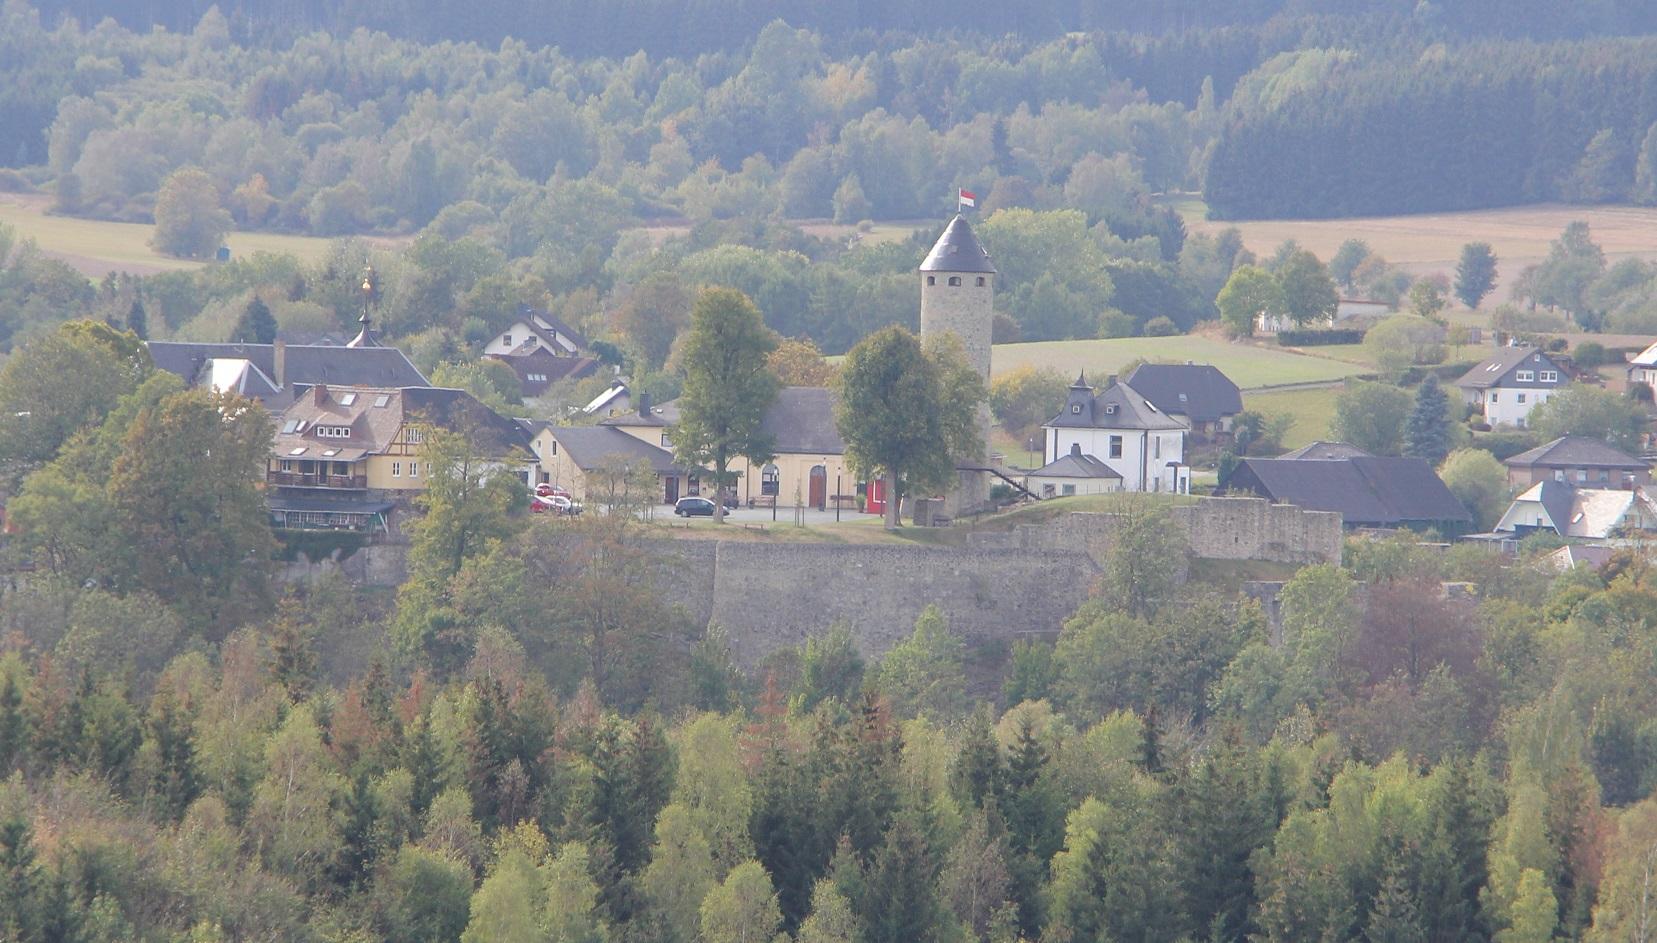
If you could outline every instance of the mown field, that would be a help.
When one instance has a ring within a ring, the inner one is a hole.
[[[1054,367],[1069,376],[1084,370],[1095,383],[1139,359],[1170,362],[1191,361],[1215,365],[1243,390],[1288,384],[1336,381],[1369,371],[1365,364],[1250,344],[1240,344],[1200,335],[1041,342],[996,345],[992,353],[992,369],[997,375],[1025,365]]]
[[[44,197],[0,194],[0,223],[13,227],[21,238],[32,238],[42,250],[71,264],[92,279],[113,271],[146,274],[197,267],[205,263],[172,258],[153,251],[148,244],[154,229],[153,225],[81,219],[46,214]],[[325,256],[330,239],[279,234],[236,232],[225,240],[236,257],[246,257],[258,252],[287,253],[311,262]],[[372,240],[392,244],[393,240]]]
[[[1264,220],[1233,222],[1209,221],[1201,199],[1183,198],[1174,203],[1192,233],[1211,233],[1235,225],[1242,233],[1245,246],[1260,256],[1268,255],[1284,240],[1293,239],[1328,262],[1343,241],[1353,238],[1365,241],[1374,252],[1418,275],[1442,273],[1452,277],[1463,244],[1475,241],[1490,242],[1499,259],[1498,284],[1492,299],[1506,300],[1519,270],[1546,257],[1550,244],[1572,220],[1588,221],[1594,238],[1612,260],[1628,256],[1657,258],[1657,207],[1546,204],[1477,211],[1326,220]]]
[[[1329,426],[1333,419],[1335,398],[1340,391],[1339,387],[1326,389],[1250,392],[1244,393],[1244,408],[1272,417],[1286,415],[1292,417],[1293,423],[1283,437],[1282,445],[1285,450],[1294,449],[1320,439],[1330,439]]]

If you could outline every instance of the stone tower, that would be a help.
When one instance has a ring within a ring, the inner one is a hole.
[[[923,339],[935,334],[954,334],[960,341],[968,363],[978,371],[987,389],[990,379],[993,312],[993,284],[996,272],[989,256],[962,215],[957,214],[948,225],[918,269],[921,277],[920,333]],[[959,489],[947,501],[949,513],[956,514],[988,503],[990,479],[985,472],[962,470]],[[980,407],[979,424],[987,448],[991,426],[987,405]],[[962,464],[988,466],[987,453]]]

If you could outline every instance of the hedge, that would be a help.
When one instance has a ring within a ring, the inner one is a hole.
[[[1322,329],[1320,330],[1295,330],[1281,331],[1276,335],[1279,345],[1299,347],[1350,344],[1360,343],[1363,339],[1365,331],[1360,329]]]

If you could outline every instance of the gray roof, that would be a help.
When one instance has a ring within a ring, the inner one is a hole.
[[[666,450],[642,441],[618,428],[601,426],[586,426],[552,427],[551,433],[577,467],[586,470],[600,467],[610,462],[645,462],[659,474],[682,474],[685,470],[673,461],[673,455]]]
[[[1125,380],[1130,386],[1165,413],[1185,416],[1196,422],[1211,422],[1240,413],[1243,407],[1239,388],[1212,364],[1182,364],[1140,364]]]
[[[1157,431],[1185,429],[1183,424],[1160,410],[1146,398],[1126,383],[1117,382],[1113,376],[1103,390],[1094,395],[1082,375],[1072,385],[1064,408],[1052,419],[1045,423],[1046,427],[1119,429]]]
[[[845,444],[838,431],[834,414],[838,396],[834,390],[820,387],[786,387],[781,390],[761,421],[761,431],[772,436],[776,452],[790,454],[813,453],[827,456],[844,454]]]
[[[1339,460],[1319,461],[1247,458],[1240,461],[1225,484],[1232,491],[1251,491],[1266,498],[1307,509],[1339,512],[1348,526],[1393,526],[1415,523],[1469,523],[1472,517],[1423,459],[1364,456]]]
[[[287,388],[325,384],[390,388],[423,387],[429,383],[401,351],[393,347],[357,347],[310,345],[285,345],[285,377],[277,377],[273,345],[225,343],[193,343],[156,341],[146,344],[156,367],[180,376],[188,384],[196,386],[208,361],[219,359],[246,359],[271,379],[283,383]]]
[[[1534,347],[1507,347],[1500,350],[1494,355],[1476,365],[1455,382],[1456,388],[1479,389],[1501,385],[1504,380],[1532,355],[1537,355],[1540,364],[1545,364],[1549,370],[1559,368],[1545,353]]]
[[[963,216],[958,214],[946,227],[919,268],[920,272],[976,273],[992,274],[996,272],[987,252],[977,238]]]
[[[586,337],[549,312],[526,305],[520,305],[519,314],[534,331],[547,343],[552,343],[554,339],[550,336],[548,329],[562,335],[569,340],[578,348],[584,350],[589,349],[590,345]]]
[[[1030,473],[1030,477],[1084,478],[1121,479],[1122,475],[1096,457],[1081,452],[1079,444],[1073,444],[1070,453],[1059,458]]]
[[[1644,462],[1629,456],[1597,438],[1582,436],[1564,436],[1506,459],[1505,464],[1511,467],[1605,468],[1638,471],[1647,470],[1649,466]]]
[[[1300,448],[1281,454],[1278,458],[1284,460],[1323,460],[1341,460],[1360,457],[1370,457],[1370,453],[1350,444],[1338,442],[1329,442],[1318,440]]]

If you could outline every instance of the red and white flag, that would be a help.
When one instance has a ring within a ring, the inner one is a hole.
[[[976,195],[972,192],[965,189],[958,189],[958,197],[959,205],[965,207],[976,207]]]

